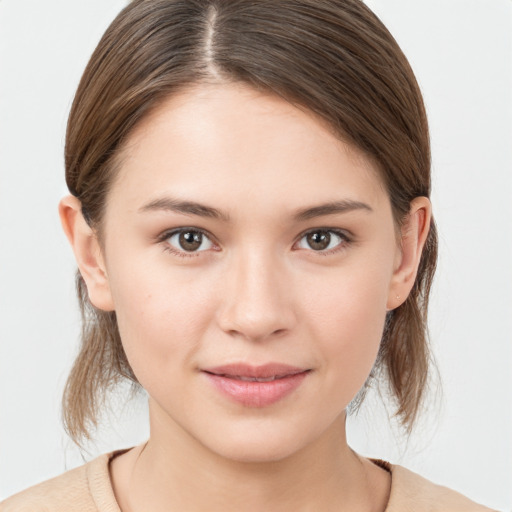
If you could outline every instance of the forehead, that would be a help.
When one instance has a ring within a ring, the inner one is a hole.
[[[323,199],[340,194],[355,200],[362,199],[382,200],[383,186],[375,165],[356,148],[340,140],[321,119],[275,95],[259,92],[242,83],[193,86],[167,99],[144,120],[130,136],[121,154],[119,171],[112,190],[114,195],[124,195],[136,204],[145,196],[166,194],[227,203],[234,197],[252,198],[261,207],[309,202],[319,195]]]

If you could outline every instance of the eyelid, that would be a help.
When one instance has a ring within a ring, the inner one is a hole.
[[[316,228],[311,228],[303,232],[298,236],[294,246],[308,234],[321,231],[333,233],[343,239],[343,243],[338,244],[336,247],[328,250],[324,250],[304,249],[319,255],[327,255],[332,254],[344,249],[347,245],[353,241],[353,235],[347,231],[342,229],[329,227],[318,227]],[[200,233],[208,239],[212,244],[216,244],[214,237],[204,229],[191,226],[183,226],[166,230],[157,237],[158,242],[164,243],[173,235],[187,231],[192,231]],[[208,250],[196,251],[182,251],[167,243],[165,245],[165,249],[176,255],[184,257],[195,257]]]
[[[179,233],[189,231],[199,232],[205,236],[209,239],[212,240],[213,237],[206,231],[204,229],[192,226],[183,226],[175,228],[167,229],[155,237],[159,241],[164,241],[173,235]]]
[[[178,249],[167,242],[174,235],[189,231],[200,233],[210,241],[214,246],[216,243],[214,237],[208,232],[201,228],[190,226],[185,226],[181,227],[166,230],[156,237],[157,242],[165,244],[164,245],[165,250],[182,257],[193,257],[198,256],[202,253],[209,250],[193,251],[186,251]]]
[[[329,227],[315,227],[317,228],[312,228],[305,231],[300,234],[295,242],[294,246],[310,233],[321,232],[321,231],[326,232],[333,233],[342,239],[342,242],[335,247],[330,249],[322,250],[307,249],[303,249],[318,255],[325,256],[336,253],[346,248],[348,244],[352,243],[353,239],[353,235],[347,231],[342,229]]]

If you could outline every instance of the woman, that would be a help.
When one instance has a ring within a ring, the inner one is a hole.
[[[84,316],[83,344],[65,391],[65,420],[71,436],[79,443],[95,422],[104,392],[123,376],[144,388],[149,394],[151,435],[147,443],[131,450],[110,454],[8,500],[4,509],[107,510],[435,510],[486,510],[456,493],[430,483],[403,468],[363,458],[349,449],[344,432],[347,406],[357,407],[373,377],[387,380],[396,399],[397,413],[406,429],[411,430],[422,402],[428,373],[426,310],[436,257],[436,236],[431,214],[428,129],[423,104],[414,76],[396,43],[375,16],[359,2],[145,1],[134,1],[115,20],[96,49],[82,79],[69,119],[66,149],[66,176],[71,195],[60,203],[61,220],[79,263],[78,287]]]

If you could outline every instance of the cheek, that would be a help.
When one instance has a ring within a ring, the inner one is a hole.
[[[389,277],[382,273],[382,267],[377,271],[372,271],[372,266],[367,266],[360,270],[355,268],[348,272],[341,272],[337,279],[331,281],[330,286],[324,286],[322,292],[318,288],[316,293],[310,294],[307,301],[307,309],[313,338],[319,340],[322,345],[321,353],[322,363],[333,370],[327,375],[333,384],[339,385],[341,380],[348,393],[354,395],[365,382],[374,364],[379,348],[386,316],[386,307],[389,283]]]
[[[203,291],[206,287],[196,285],[195,279],[182,279],[171,272],[155,272],[153,276],[147,272],[138,272],[139,268],[147,269],[148,265],[134,266],[133,271],[127,274],[120,271],[118,280],[116,275],[112,276],[112,290],[121,340],[129,362],[140,383],[145,387],[159,375],[168,375],[169,371],[175,371],[193,366],[194,355],[198,350],[202,334],[207,327],[211,315],[208,309],[208,298]],[[130,279],[121,279],[123,275],[130,275]]]

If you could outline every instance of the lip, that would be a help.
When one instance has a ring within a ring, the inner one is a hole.
[[[311,370],[279,363],[270,363],[258,366],[254,366],[243,363],[237,363],[207,368],[201,370],[213,386],[225,396],[238,403],[248,407],[266,407],[279,401],[297,389]]]

